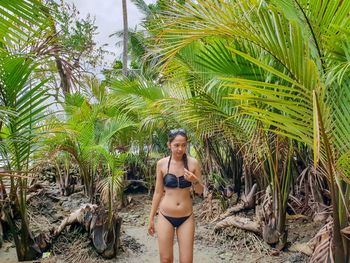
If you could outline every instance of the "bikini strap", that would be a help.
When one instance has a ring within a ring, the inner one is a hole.
[[[184,165],[187,170],[188,170],[188,163],[187,154],[185,153],[182,159],[183,159]],[[167,168],[167,173],[169,173],[171,159],[172,157],[172,155],[170,154],[168,163]]]
[[[170,164],[171,160],[171,156],[172,158],[171,153],[170,155],[167,168],[167,175],[169,172]]]

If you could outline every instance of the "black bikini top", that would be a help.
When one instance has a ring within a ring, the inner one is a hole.
[[[193,186],[191,182],[186,180],[183,175],[181,176],[177,176],[171,173],[169,173],[170,164],[171,160],[171,155],[169,158],[167,172],[165,176],[163,178],[164,186],[170,188],[185,188]],[[188,165],[186,161],[185,164],[185,168],[188,169]]]

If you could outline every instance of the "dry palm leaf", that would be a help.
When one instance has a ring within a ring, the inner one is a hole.
[[[333,252],[331,244],[332,244],[333,221],[331,221],[321,228],[314,238],[315,240],[316,238],[316,244],[315,249],[310,260],[310,263],[330,262],[334,262],[333,258]]]

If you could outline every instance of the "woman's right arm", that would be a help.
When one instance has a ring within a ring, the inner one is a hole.
[[[155,190],[152,201],[152,205],[150,214],[149,219],[148,233],[153,236],[155,232],[154,223],[154,218],[158,209],[160,201],[162,197],[164,192],[163,177],[161,170],[161,166],[160,161],[157,162],[156,171],[156,181]]]

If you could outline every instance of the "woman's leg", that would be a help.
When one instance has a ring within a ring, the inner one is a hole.
[[[159,249],[160,255],[160,262],[163,263],[172,263],[173,261],[173,250],[174,232],[174,228],[166,218],[160,213],[159,212],[157,228],[158,242]]]
[[[186,221],[177,228],[176,233],[177,231],[177,236],[179,247],[179,255],[180,263],[192,263],[193,261],[193,254],[194,232],[195,228],[194,219],[194,215],[192,214]]]

